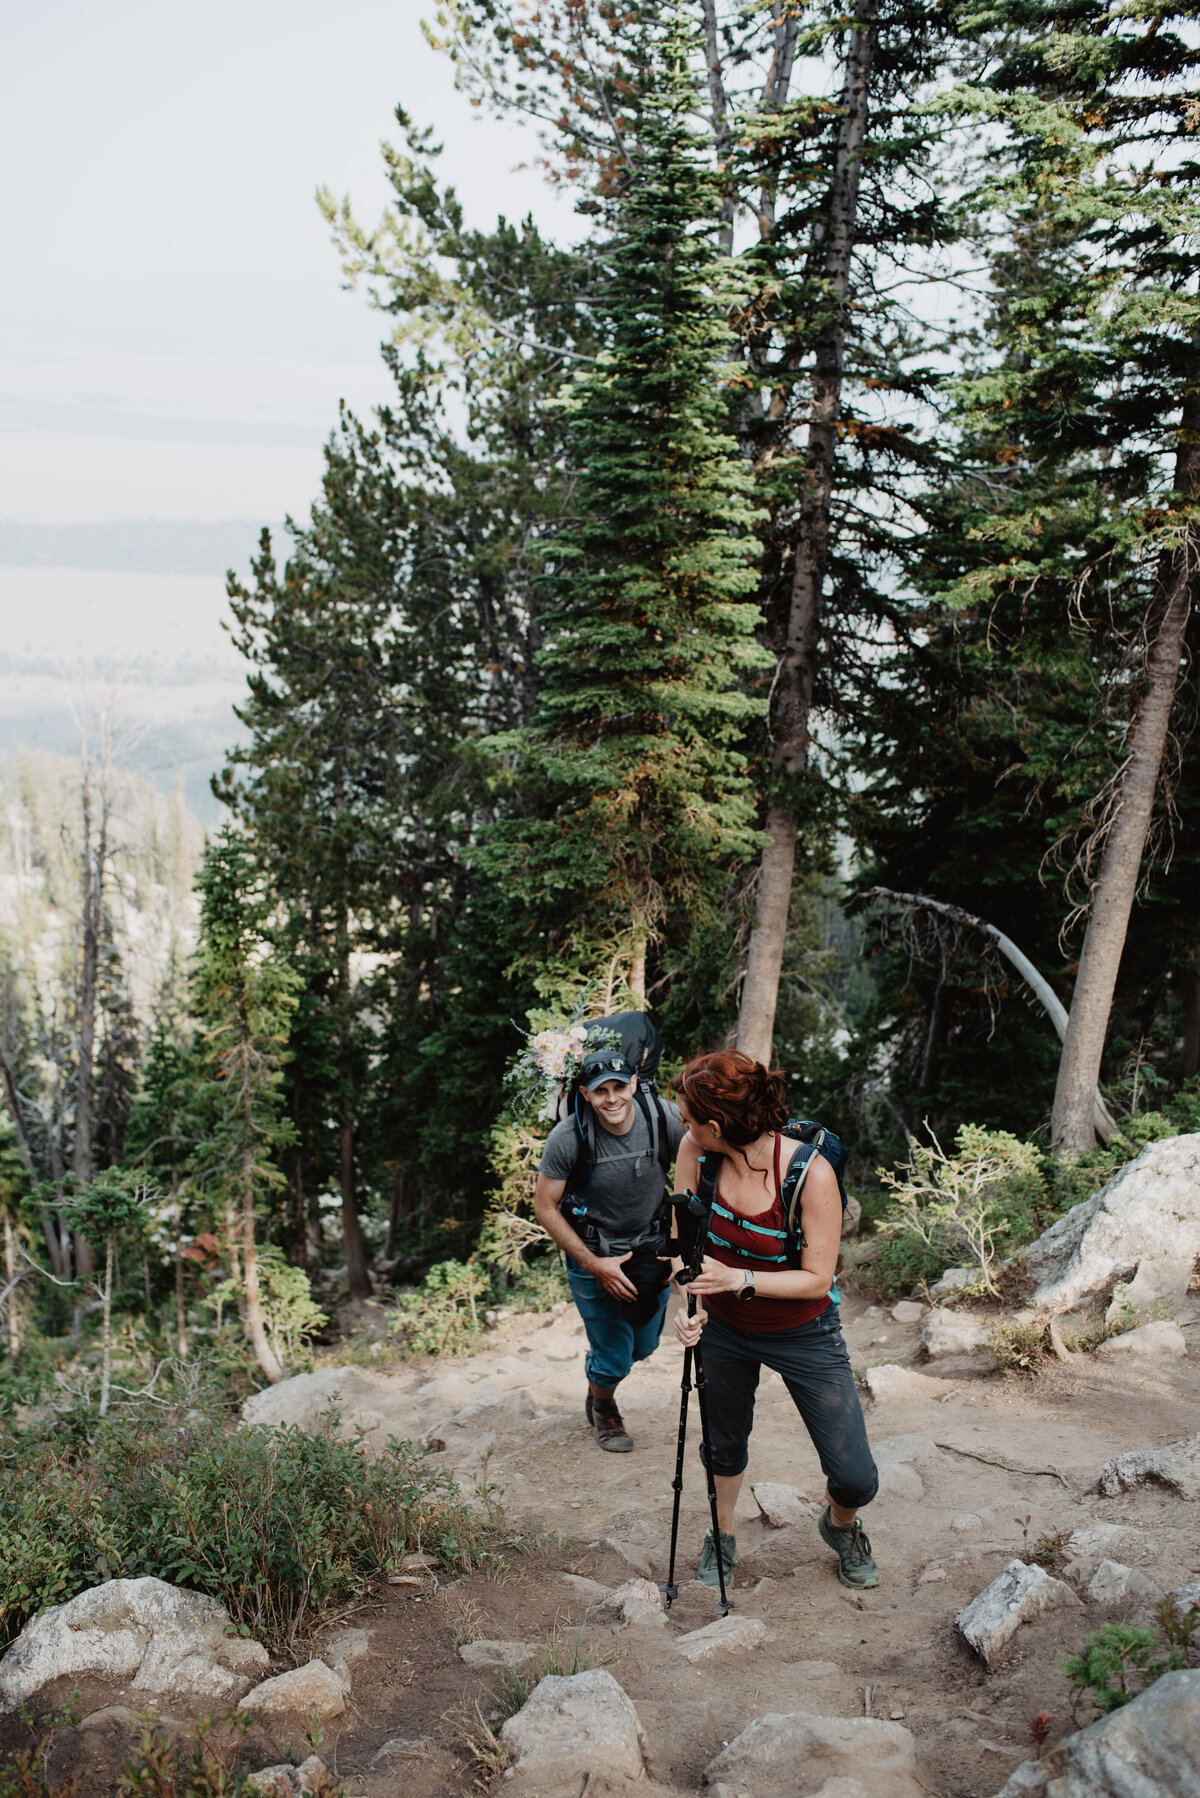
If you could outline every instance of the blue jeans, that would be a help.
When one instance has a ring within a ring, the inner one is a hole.
[[[671,1287],[664,1286],[656,1313],[644,1324],[635,1327],[628,1319],[629,1304],[610,1295],[594,1276],[583,1271],[570,1257],[565,1256],[567,1275],[572,1297],[584,1323],[589,1345],[585,1368],[589,1381],[602,1391],[611,1391],[628,1375],[634,1362],[649,1357],[659,1344]]]

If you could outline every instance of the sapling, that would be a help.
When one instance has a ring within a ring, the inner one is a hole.
[[[135,1170],[109,1170],[96,1177],[89,1186],[71,1196],[63,1209],[71,1228],[85,1235],[90,1242],[104,1242],[104,1283],[97,1288],[102,1304],[102,1354],[99,1417],[104,1418],[108,1412],[111,1384],[111,1351],[112,1347],[111,1306],[115,1248],[118,1237],[124,1234],[140,1234],[145,1228],[148,1203],[153,1195],[142,1174]]]

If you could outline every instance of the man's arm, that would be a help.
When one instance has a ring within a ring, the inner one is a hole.
[[[629,1259],[632,1251],[618,1257],[600,1257],[590,1250],[559,1210],[559,1204],[566,1187],[566,1180],[555,1180],[539,1172],[534,1197],[534,1210],[537,1221],[547,1233],[583,1270],[597,1278],[612,1296],[631,1302],[638,1297],[637,1289],[622,1271],[622,1263]]]

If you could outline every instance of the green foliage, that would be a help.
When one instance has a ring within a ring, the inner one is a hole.
[[[1108,1714],[1129,1702],[1164,1673],[1200,1665],[1200,1607],[1181,1608],[1168,1596],[1155,1607],[1156,1624],[1150,1627],[1137,1627],[1111,1621],[1087,1637],[1079,1652],[1063,1660],[1062,1668],[1072,1682],[1074,1703],[1086,1695],[1100,1716]]]
[[[433,1264],[418,1288],[400,1291],[392,1330],[403,1335],[406,1350],[416,1357],[446,1355],[478,1347],[483,1325],[479,1304],[486,1290],[486,1279],[473,1261],[466,1263],[453,1259]]]
[[[272,1350],[281,1365],[295,1371],[305,1369],[309,1340],[326,1326],[328,1317],[313,1300],[310,1280],[305,1273],[288,1262],[279,1248],[269,1245],[258,1250],[257,1263],[263,1319]],[[209,1297],[209,1304],[228,1303],[236,1299],[239,1283],[229,1278],[216,1286]]]
[[[358,1444],[335,1441],[331,1433],[312,1435],[298,1429],[228,1431],[213,1421],[169,1429],[155,1423],[113,1421],[77,1443],[56,1434],[10,1438],[0,1469],[0,1641],[7,1642],[39,1611],[107,1578],[152,1576],[215,1596],[238,1624],[273,1648],[283,1647],[363,1589],[365,1580],[395,1567],[406,1551],[423,1547],[452,1569],[468,1568],[495,1551],[496,1527],[464,1505],[450,1476],[429,1467],[413,1444],[390,1442],[385,1454],[372,1460]]]
[[[892,1258],[882,1264],[891,1283],[912,1268],[919,1280],[959,1263],[978,1267],[983,1290],[996,1294],[995,1269],[1002,1252],[1014,1250],[1035,1234],[1047,1190],[1040,1151],[1008,1133],[964,1124],[957,1130],[954,1154],[947,1154],[935,1137],[930,1146],[913,1146],[907,1168],[899,1174],[880,1168],[878,1177],[894,1196],[878,1227],[891,1239]]]
[[[1057,1209],[1066,1210],[1092,1196],[1151,1143],[1181,1134],[1200,1130],[1200,1082],[1193,1078],[1183,1086],[1161,1110],[1148,1111],[1121,1119],[1119,1130],[1107,1146],[1082,1157],[1062,1157],[1054,1163],[1051,1172]]]

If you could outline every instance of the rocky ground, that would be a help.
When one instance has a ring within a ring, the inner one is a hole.
[[[775,1711],[898,1721],[914,1734],[920,1779],[943,1798],[988,1798],[1033,1750],[1029,1719],[1047,1712],[1050,1745],[1076,1727],[1059,1661],[1104,1619],[1145,1616],[1156,1593],[1200,1578],[1200,1500],[1152,1483],[1105,1498],[1096,1487],[1104,1464],[1122,1452],[1160,1448],[1196,1431],[1195,1376],[1186,1358],[1081,1355],[1030,1378],[999,1374],[985,1352],[924,1358],[918,1306],[899,1306],[900,1318],[862,1295],[845,1298],[846,1339],[876,1396],[864,1399],[883,1484],[867,1520],[883,1584],[866,1595],[846,1592],[815,1529],[820,1469],[780,1381],[764,1376],[738,1538],[742,1556],[734,1597],[743,1645],[719,1644],[698,1660],[683,1638],[716,1618],[715,1593],[687,1582],[668,1617],[635,1602],[614,1610],[605,1595],[637,1576],[665,1579],[681,1361],[671,1336],[623,1387],[624,1412],[638,1444],[630,1456],[603,1454],[583,1422],[583,1333],[573,1311],[507,1322],[488,1351],[429,1371],[322,1370],[258,1395],[247,1407],[253,1421],[313,1424],[338,1393],[344,1428],[382,1445],[388,1436],[425,1437],[468,1488],[481,1481],[500,1488],[510,1516],[550,1534],[552,1544],[501,1569],[453,1582],[419,1569],[407,1585],[380,1585],[349,1622],[362,1630],[344,1712],[327,1720],[321,1755],[364,1798],[417,1798],[470,1790],[484,1770],[468,1764],[462,1718],[477,1698],[487,1715],[506,1676],[475,1643],[520,1643],[566,1672],[575,1662],[606,1667],[637,1706],[652,1778],[671,1792],[697,1792],[712,1759],[754,1718]],[[1024,1624],[987,1667],[954,1625],[961,1608],[1042,1537],[1063,1542],[1056,1567],[1077,1595]],[[64,1732],[54,1752],[62,1767],[88,1765],[96,1793],[107,1789],[127,1735],[131,1693],[78,1681],[85,1709],[120,1707],[85,1730]],[[683,1500],[682,1579],[691,1571],[707,1520],[693,1418]],[[247,1744],[258,1765],[278,1758],[285,1745],[308,1752],[294,1724],[261,1727]],[[1133,1568],[1140,1578],[1103,1581],[1089,1597],[1088,1579],[1102,1560]],[[773,1517],[763,1516],[749,1483],[791,1487],[801,1501],[760,1492]],[[1186,1337],[1200,1322],[1200,1302],[1189,1298],[1178,1314]]]

